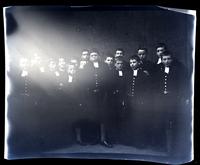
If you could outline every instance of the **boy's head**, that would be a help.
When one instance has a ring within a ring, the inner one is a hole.
[[[99,61],[100,59],[98,51],[95,50],[91,52],[90,55],[90,61],[93,62]]]
[[[122,70],[123,69],[123,65],[124,61],[120,58],[116,60],[115,61],[115,66],[116,70]]]
[[[130,66],[133,70],[134,69],[138,68],[140,63],[140,58],[136,55],[132,55],[134,56],[130,56],[132,57],[129,59]]]
[[[163,43],[158,43],[158,45],[156,47],[156,56],[157,54],[158,58],[161,58],[161,54],[165,51],[167,50],[166,45]]]
[[[112,56],[108,56],[106,57],[104,62],[110,66],[113,65],[114,61],[114,58]]]
[[[89,51],[85,49],[82,51],[81,58],[81,60],[88,61],[89,59]]]
[[[161,54],[161,58],[162,62],[165,67],[169,67],[171,64],[173,60],[173,57],[171,53],[172,52],[166,51]]]
[[[137,54],[141,61],[145,60],[147,55],[147,49],[145,48],[140,47],[139,49],[138,47]]]

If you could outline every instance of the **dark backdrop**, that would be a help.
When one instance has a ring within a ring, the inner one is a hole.
[[[157,60],[155,55],[156,49],[155,47],[158,42],[164,42],[173,53],[173,55],[192,71],[192,53],[193,47],[191,42],[193,29],[193,17],[188,15],[160,9],[153,7],[147,8],[117,8],[111,10],[111,8],[97,9],[86,8],[82,9],[78,8],[70,8],[61,6],[59,7],[15,7],[7,9],[7,42],[8,54],[10,58],[5,60],[11,62],[11,73],[16,74],[12,68],[18,67],[18,60],[22,57],[31,57],[36,53],[44,57],[67,57],[65,58],[75,57],[79,58],[81,53],[82,49],[86,49],[97,48],[101,55],[114,54],[115,49],[119,47],[125,49],[126,59],[136,53],[137,47],[142,46],[147,47],[149,51],[148,59],[152,61]],[[47,150],[56,147],[62,147],[68,135],[62,132],[65,128],[61,120],[64,115],[63,111],[56,112],[57,117],[53,111],[50,114],[49,109],[34,109],[30,103],[29,108],[25,109],[21,108],[23,100],[11,97],[9,107],[8,117],[12,125],[11,129],[10,144],[10,156],[23,152],[37,151],[41,149]],[[14,80],[11,84],[15,84]],[[51,124],[49,121],[53,121]],[[55,134],[59,132],[61,134]]]
[[[8,44],[10,47],[10,53],[13,60],[14,57],[31,56],[36,53],[42,56],[52,57],[63,56],[68,59],[72,56],[79,58],[82,49],[86,49],[97,48],[102,55],[113,54],[116,48],[123,48],[127,58],[136,53],[137,48],[140,46],[148,47],[149,53],[148,60],[156,61],[155,51],[156,53],[156,44],[159,42],[164,42],[177,58],[188,67],[192,66],[191,52],[193,48],[191,44],[192,37],[193,16],[160,9],[155,7],[145,7],[109,8],[94,9],[88,8],[72,8],[60,6],[55,7],[20,7],[10,8],[8,11],[11,15],[13,19],[8,19],[8,28],[12,27],[8,36]]]

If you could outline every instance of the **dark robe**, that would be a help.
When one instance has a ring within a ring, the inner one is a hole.
[[[155,142],[158,146],[158,148],[167,151],[172,150],[172,146],[177,146],[176,149],[179,148],[175,143],[179,141],[174,139],[179,139],[185,137],[183,130],[189,126],[182,127],[188,122],[189,115],[186,115],[188,110],[186,104],[186,99],[188,99],[190,91],[189,78],[188,74],[185,68],[182,64],[175,60],[174,60],[169,68],[169,73],[165,73],[165,68],[162,63],[158,65],[158,70],[154,78],[154,86],[155,92],[154,99],[155,97],[154,106],[155,111],[154,113],[155,125],[154,123],[155,135]]]
[[[125,144],[132,145],[136,147],[142,148],[147,147],[150,143],[151,138],[149,132],[150,129],[147,127],[151,127],[151,113],[149,105],[149,87],[150,79],[148,74],[141,69],[138,69],[137,76],[133,76],[133,69],[128,72],[127,71],[126,80],[126,90],[127,118],[127,122],[125,127],[124,140]]]

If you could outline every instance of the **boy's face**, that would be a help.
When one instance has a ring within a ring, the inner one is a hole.
[[[26,68],[28,65],[28,60],[26,58],[22,58],[20,61],[20,64],[19,64],[21,68]]]
[[[121,50],[117,50],[115,54],[115,57],[123,57],[123,51]]]
[[[163,56],[162,59],[162,63],[163,63],[165,67],[169,67],[171,65],[172,61],[172,57],[169,55],[165,55],[167,56]]]
[[[107,57],[105,61],[106,64],[111,65],[113,64],[113,57]]]
[[[66,62],[65,62],[64,58],[59,58],[59,60],[58,64],[60,69],[64,69],[65,67]]]
[[[123,61],[116,61],[115,64],[115,66],[117,70],[121,70],[123,67]]]
[[[69,65],[68,68],[67,72],[69,72],[67,73],[72,75],[75,74],[76,70],[75,71],[75,66],[73,65]]]
[[[70,61],[73,65],[78,66],[78,61],[75,59],[71,59]]]
[[[146,51],[142,49],[139,49],[138,52],[138,57],[141,59],[139,60],[144,60],[146,57]]]
[[[89,58],[89,52],[87,51],[83,51],[81,56],[81,60],[88,60]]]
[[[130,59],[130,66],[132,69],[136,69],[139,65],[139,62],[135,59]]]
[[[98,53],[94,52],[90,54],[90,61],[93,62],[98,61]]]
[[[156,51],[157,56],[160,58],[162,53],[166,50],[165,49],[164,47],[158,47]]]
[[[31,66],[34,66],[42,64],[41,63],[41,59],[42,61],[41,57],[36,54],[35,54],[33,58],[31,60]]]
[[[56,68],[56,64],[52,59],[49,63],[49,68],[51,69],[55,69]]]

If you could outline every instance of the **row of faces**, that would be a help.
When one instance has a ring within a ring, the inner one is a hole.
[[[140,66],[140,62],[139,58],[135,57],[134,59],[134,57],[129,60],[129,64],[132,69],[136,69]],[[71,75],[74,75],[75,74],[77,70],[77,66],[73,64],[69,64],[68,66],[67,64],[67,73]],[[168,56],[163,56],[162,59],[163,64],[167,67],[169,67],[170,63],[171,65],[172,59],[170,55]],[[123,68],[124,64],[123,60],[116,60],[114,65],[112,66],[115,66],[116,70],[121,70]],[[110,61],[113,61],[112,57],[107,57],[107,62],[105,62],[109,65],[111,65],[112,62]],[[59,76],[59,73],[57,73],[56,76]],[[45,72],[44,69],[43,72]],[[61,69],[60,71],[62,71]]]
[[[114,59],[115,58],[107,56],[109,57],[106,57],[105,62],[107,64],[110,66],[114,65],[117,69],[122,69],[123,65],[123,60],[116,60],[114,64]],[[169,56],[163,56],[162,61],[162,62],[165,66],[169,66],[171,64],[172,60],[171,55],[167,55]],[[135,68],[139,66],[140,65],[140,61],[137,59],[130,59],[130,66],[131,68]],[[65,68],[66,64],[65,60],[62,57],[60,60],[59,58],[58,66],[59,66],[58,68],[62,70],[63,69]],[[51,60],[50,61],[48,67],[51,69],[56,69],[56,65],[55,61]],[[91,61],[93,61],[97,59],[98,58],[98,54],[95,53],[91,55],[92,59]],[[74,61],[71,61],[71,65],[72,64],[77,67],[78,63],[75,59]],[[27,61],[23,61],[21,62],[25,62]],[[22,64],[26,64],[28,63],[24,63]]]
[[[124,65],[124,61],[122,60],[116,60],[114,64],[114,60],[113,57],[107,57],[105,61],[105,63],[109,64],[107,65],[111,65],[113,64],[117,70],[121,70],[122,69]],[[134,57],[129,60],[129,64],[132,69],[137,69],[140,65],[141,64],[139,58],[135,57]],[[163,66],[169,67],[171,65],[172,59],[171,55],[170,54],[162,57],[162,63],[165,65]],[[76,68],[77,68],[75,65],[71,64],[69,65],[68,66],[67,72],[71,74],[74,74],[76,72]]]
[[[83,51],[81,57],[82,60],[90,60],[92,61],[97,59],[98,57],[98,53],[95,52],[89,53],[89,51]],[[140,48],[142,49],[138,49],[137,53],[138,57],[142,60],[146,58],[147,54],[147,49],[145,48]],[[156,54],[159,57],[157,58],[161,58],[161,54],[165,51],[166,51],[166,50],[165,46],[160,46],[162,47],[157,47]],[[124,55],[124,54],[123,50],[116,50],[114,57],[116,58],[119,57],[123,57]]]
[[[81,56],[81,60],[85,60],[96,61],[99,59],[99,56],[97,52],[93,52],[89,54],[89,51],[85,50],[87,51],[83,51]],[[140,50],[139,48],[137,54],[141,61],[142,60],[146,58],[147,51],[148,50],[144,48],[144,49],[141,48]],[[31,66],[32,66],[36,65],[41,64],[41,56],[40,58],[37,54],[36,57],[35,55],[32,61],[31,59]],[[20,60],[20,65],[22,68],[30,66],[29,65],[28,59],[24,58]],[[160,59],[160,55],[166,50],[165,46],[159,46],[161,47],[157,47],[157,55]],[[62,68],[63,67],[66,65],[65,59],[63,58],[59,58],[58,61],[58,66]],[[118,50],[117,49],[114,57],[116,58],[119,57],[123,57],[124,55],[124,54],[123,50],[119,50],[121,49]],[[50,59],[49,63],[49,67],[52,68],[56,67],[56,62],[52,59]],[[107,57],[105,60],[106,63],[112,63],[112,57]],[[78,61],[75,59],[71,59],[70,62],[78,65]]]

